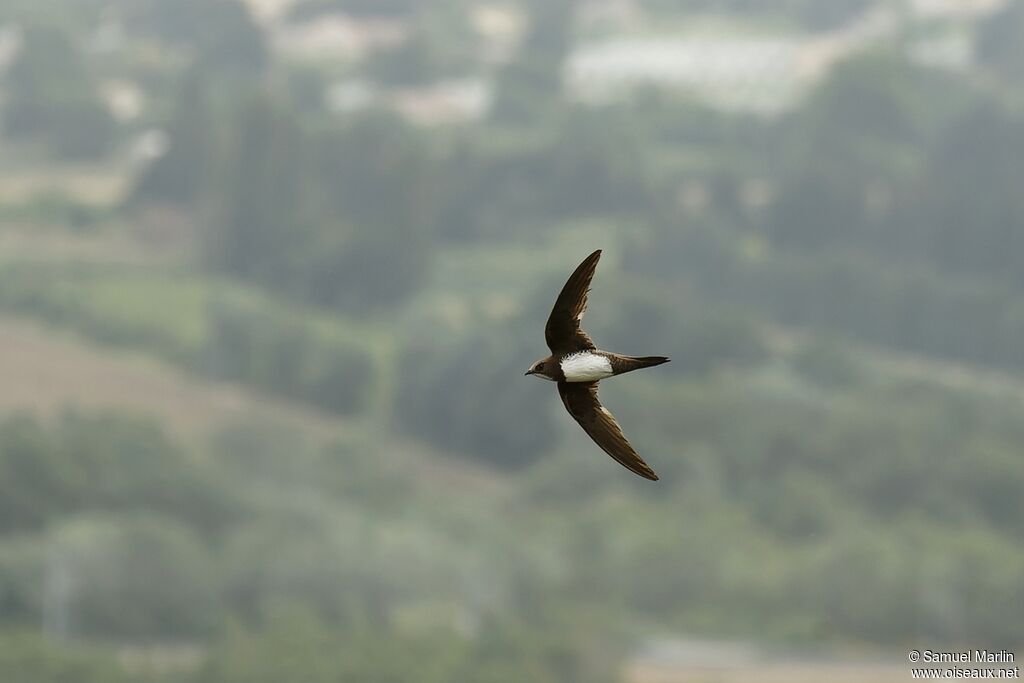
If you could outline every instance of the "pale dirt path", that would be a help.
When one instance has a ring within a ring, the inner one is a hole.
[[[308,408],[259,396],[234,385],[193,378],[142,355],[96,347],[68,334],[13,317],[0,315],[0,414],[27,412],[52,416],[69,407],[91,410],[122,410],[154,417],[189,435],[205,432],[219,423],[247,418],[270,419],[301,427],[313,434],[326,437],[339,433],[346,426],[343,421]]]
[[[878,376],[898,381],[909,381],[930,384],[942,389],[965,392],[987,397],[1017,402],[1024,406],[1024,376],[1008,370],[961,362],[909,351],[902,351],[858,341],[846,336],[841,337],[845,348],[854,354],[855,358],[863,363],[866,369]],[[776,353],[789,356],[811,337],[811,333],[801,328],[774,325],[767,328],[766,343]]]
[[[823,661],[809,662],[785,662],[741,665],[716,668],[694,666],[674,668],[669,667],[635,666],[628,668],[624,680],[628,683],[866,683],[901,683],[911,680],[910,665],[892,664],[833,662]]]

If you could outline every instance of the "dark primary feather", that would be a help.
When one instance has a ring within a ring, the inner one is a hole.
[[[580,329],[580,321],[587,305],[587,294],[599,260],[601,256],[601,250],[596,250],[581,263],[569,278],[557,298],[545,328],[546,343],[553,353],[557,355],[584,350],[594,350],[595,346],[587,334]]]
[[[558,390],[566,409],[600,447],[623,466],[642,477],[655,481],[659,478],[627,441],[614,417],[600,403],[597,393],[597,383],[578,383],[558,382]]]

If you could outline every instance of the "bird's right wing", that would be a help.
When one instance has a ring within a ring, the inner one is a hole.
[[[640,476],[652,480],[658,480],[658,476],[637,453],[626,439],[613,415],[601,405],[597,395],[597,383],[580,383],[558,382],[558,391],[567,410],[597,444],[613,458],[625,467]]]
[[[562,354],[585,350],[593,350],[595,346],[587,334],[580,329],[580,323],[587,306],[587,297],[592,279],[602,252],[598,250],[590,255],[576,268],[563,287],[553,307],[545,328],[545,338],[548,346],[554,354]]]

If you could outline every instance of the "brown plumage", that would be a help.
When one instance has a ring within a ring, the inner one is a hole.
[[[658,480],[658,476],[639,455],[624,436],[621,429],[613,415],[600,404],[597,392],[597,382],[581,383],[558,382],[558,392],[568,412],[582,427],[587,434],[609,455],[629,470],[649,480]]]
[[[658,477],[626,439],[613,415],[600,404],[597,392],[597,383],[601,379],[668,362],[669,358],[658,356],[632,357],[599,350],[580,326],[588,301],[589,288],[602,250],[596,250],[579,265],[562,288],[545,327],[545,338],[552,355],[533,364],[526,374],[539,376],[557,382],[560,396],[568,412],[603,450],[621,464],[640,476],[656,481]]]
[[[590,285],[602,252],[598,249],[589,256],[579,265],[566,282],[557,298],[545,327],[545,341],[554,355],[562,355],[575,351],[595,349],[595,345],[586,333],[581,330],[580,323],[587,307]]]

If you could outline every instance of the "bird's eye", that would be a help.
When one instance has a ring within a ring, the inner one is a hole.
[[[536,371],[541,371],[543,368],[543,364],[539,364],[533,369]]]

